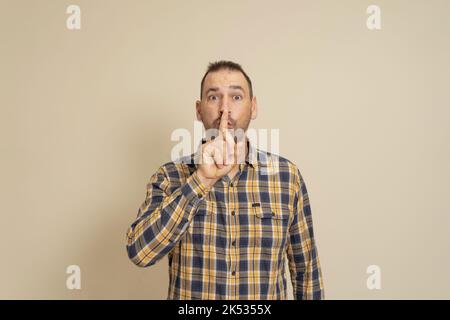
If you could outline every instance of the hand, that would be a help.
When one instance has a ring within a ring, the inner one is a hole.
[[[198,167],[197,174],[202,182],[208,185],[214,185],[215,182],[230,172],[237,163],[237,153],[238,143],[236,143],[232,134],[228,130],[228,111],[225,110],[222,114],[219,129],[219,134],[216,138],[205,143],[200,146],[201,158],[201,162]]]

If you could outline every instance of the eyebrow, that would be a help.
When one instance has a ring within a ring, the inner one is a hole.
[[[237,85],[230,85],[229,87],[230,89],[241,90],[242,92],[246,92],[244,90],[241,86]],[[211,91],[215,92],[219,90],[219,88],[217,87],[213,87],[209,88],[206,92],[205,95],[209,95],[207,94]]]
[[[230,86],[229,87],[229,88],[243,91],[244,92],[245,92],[243,88],[241,86],[237,85],[232,85]]]

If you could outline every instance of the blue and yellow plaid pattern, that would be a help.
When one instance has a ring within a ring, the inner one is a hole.
[[[305,183],[297,167],[287,159],[258,149],[249,143],[249,150],[245,163],[239,164],[239,171],[232,180],[226,175],[209,189],[200,182],[196,172],[198,152],[174,162],[163,164],[149,181],[145,200],[139,208],[137,218],[127,232],[127,253],[132,262],[141,267],[151,266],[167,255],[169,262],[169,282],[168,299],[219,299],[223,300],[240,299],[248,300],[259,299],[287,299],[285,267],[285,258],[287,254],[295,299],[324,299],[322,274],[313,232],[313,225],[309,200]]]

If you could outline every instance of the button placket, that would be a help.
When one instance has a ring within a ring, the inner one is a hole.
[[[237,262],[235,258],[236,256],[236,230],[237,218],[236,214],[235,193],[235,184],[231,181],[228,186],[228,196],[230,208],[230,215],[229,219],[230,223],[230,242],[231,246],[229,247],[230,257],[230,267],[232,279],[231,280],[231,290],[233,297],[235,296],[237,283],[236,276]]]

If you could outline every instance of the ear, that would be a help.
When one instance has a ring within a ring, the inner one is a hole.
[[[256,119],[258,111],[257,99],[256,96],[253,96],[252,100],[251,104],[252,102],[251,109],[251,118],[252,120]]]
[[[201,110],[201,101],[197,100],[196,103],[196,116],[197,120],[202,122],[200,110]]]

